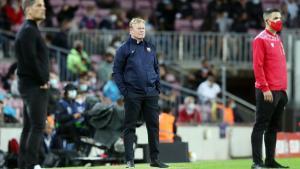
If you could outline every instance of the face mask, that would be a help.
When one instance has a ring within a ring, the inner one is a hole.
[[[115,22],[117,20],[117,16],[115,15],[111,15],[110,18],[112,22]]]
[[[188,115],[189,115],[193,114],[195,106],[195,104],[193,103],[189,103],[187,107],[187,111],[186,109]]]
[[[236,108],[236,104],[234,103],[233,103],[229,106],[233,109]]]
[[[260,0],[252,0],[252,3],[255,4],[259,4],[260,2]]]
[[[76,102],[80,103],[78,104],[83,104],[85,100],[83,98],[80,98],[76,99]]]
[[[95,78],[93,78],[90,80],[91,84],[96,84],[97,83],[97,79]]]
[[[82,84],[84,85],[80,85],[80,91],[87,91],[88,87],[86,84]]]
[[[68,93],[68,97],[71,99],[75,99],[77,95],[77,91],[75,90],[69,90]]]
[[[280,20],[276,22],[272,21],[270,21],[270,26],[274,31],[278,32],[282,30],[282,21]]]
[[[58,88],[58,80],[56,79],[50,79],[50,85],[54,88]]]
[[[78,46],[77,48],[76,46],[76,50],[79,52],[83,51],[82,50],[82,47]]]

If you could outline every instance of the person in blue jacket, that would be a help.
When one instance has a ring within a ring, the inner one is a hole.
[[[158,148],[159,140],[159,109],[158,102],[160,90],[159,65],[156,56],[156,49],[152,44],[144,40],[145,34],[145,20],[138,18],[134,18],[129,22],[130,32],[130,36],[128,40],[117,49],[113,67],[113,78],[117,85],[121,93],[124,97],[125,105],[125,114],[124,137],[126,168],[134,168],[134,154],[133,145],[135,137],[135,130],[138,118],[141,112],[146,123],[150,152],[150,158],[151,162],[149,166],[162,168],[166,168],[169,166],[157,160],[159,152]]]

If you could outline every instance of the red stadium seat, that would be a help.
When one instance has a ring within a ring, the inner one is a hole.
[[[132,9],[133,5],[133,1],[131,0],[119,0],[120,5],[122,9],[128,10]]]
[[[81,2],[80,0],[80,5],[84,7],[91,6],[96,6],[96,4],[94,0],[82,0]]]
[[[152,7],[152,5],[150,1],[148,0],[138,0],[140,1],[136,1],[135,7],[137,10],[146,9],[151,9]]]
[[[80,5],[80,0],[66,0],[65,3],[66,4],[70,5],[71,6],[76,6]]]
[[[198,29],[199,31],[203,23],[203,19],[194,19],[192,23],[193,30],[197,31]]]
[[[175,21],[175,30],[180,31],[191,31],[193,28],[192,22],[190,20],[178,19]]]
[[[64,3],[64,1],[60,0],[50,0],[50,5],[54,7],[57,6],[62,6]]]
[[[80,16],[81,17],[85,15],[86,13],[86,12],[85,8],[80,8],[76,11],[75,16]]]
[[[98,9],[97,8],[96,15],[100,17],[104,17],[109,16],[110,12],[110,10],[108,9]]]

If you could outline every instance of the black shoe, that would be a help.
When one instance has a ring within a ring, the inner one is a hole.
[[[169,166],[163,163],[158,160],[151,160],[150,166],[153,167],[164,168],[168,168]]]
[[[283,166],[274,160],[275,161],[269,162],[265,162],[265,166],[268,168],[289,168],[289,166]]]
[[[256,164],[254,163],[251,167],[251,169],[261,169],[265,167],[263,164]]]
[[[135,168],[134,161],[127,161],[126,164],[126,168]]]

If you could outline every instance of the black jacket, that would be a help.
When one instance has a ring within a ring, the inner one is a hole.
[[[17,74],[21,85],[30,86],[39,86],[43,85],[49,81],[49,63],[48,50],[46,45],[38,29],[36,22],[31,20],[26,20],[17,34],[15,44],[15,49],[17,60]]]
[[[156,51],[154,46],[150,43],[146,41],[143,41],[138,44],[136,40],[130,38],[117,50],[113,68],[113,77],[115,81],[123,96],[125,96],[129,93],[133,93],[145,95],[158,95],[160,86],[159,69],[158,62],[156,56]]]

